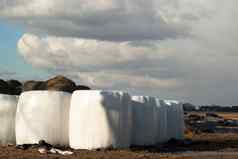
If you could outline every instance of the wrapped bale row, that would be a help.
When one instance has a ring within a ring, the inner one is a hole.
[[[176,101],[160,100],[157,98],[145,96],[133,96],[132,99],[133,121],[132,138],[132,145],[137,146],[148,146],[153,145],[157,143],[163,143],[173,138],[176,139],[183,139],[184,126],[183,111],[182,104]]]
[[[156,103],[155,98],[151,97],[143,96],[133,96],[132,99],[133,120],[132,134],[132,145],[141,146],[155,145],[156,141],[157,127],[158,115],[156,111]]]
[[[42,140],[54,145],[70,146],[76,149],[88,149],[107,148],[111,147],[116,148],[127,148],[131,145],[142,146],[165,142],[172,138],[182,139],[184,126],[183,123],[183,110],[181,104],[175,101],[162,101],[153,97],[133,96],[131,101],[130,94],[117,91],[107,91],[94,90],[90,91],[74,91],[72,98],[70,93],[54,91],[31,91],[22,93],[19,99],[18,106],[16,109],[17,100],[17,96],[0,96],[0,103],[3,105],[0,107],[0,116],[5,126],[0,128],[0,143],[15,143],[15,131],[16,133],[16,144],[34,144]],[[16,125],[14,128],[15,114],[17,108],[16,119]],[[2,115],[3,113],[7,116]]]
[[[116,148],[126,148],[130,146],[130,142],[132,121],[132,115],[130,102],[130,98],[129,94],[121,92],[92,91],[77,91],[73,93],[71,104],[70,113],[70,122],[69,126],[70,140],[70,147],[77,149],[88,149],[107,148],[111,147]]]
[[[71,94],[53,91],[30,91],[22,94],[20,97],[17,110],[16,121],[16,136],[17,144],[33,144],[38,143],[41,139],[53,145],[57,145],[68,146],[70,141],[70,147],[77,149],[92,149],[113,147],[114,148],[126,148],[130,146],[131,137],[132,115],[130,101],[131,103],[130,95],[126,93],[120,92],[92,91],[75,91],[72,97],[70,109],[70,104]]]

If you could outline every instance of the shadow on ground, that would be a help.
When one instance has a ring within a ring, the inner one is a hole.
[[[196,137],[196,138],[192,140],[188,139],[181,141],[175,140],[171,140],[167,143],[163,144],[159,144],[155,146],[137,147],[133,147],[130,149],[134,152],[147,151],[147,152],[156,153],[171,153],[182,152],[180,153],[191,151],[221,151],[225,149],[238,149],[238,135],[234,134],[232,135],[236,137],[226,139],[226,136],[222,137],[221,137],[218,135],[214,134],[214,136],[213,137],[209,137],[213,135],[213,134],[208,135],[210,136],[200,137],[202,138]]]

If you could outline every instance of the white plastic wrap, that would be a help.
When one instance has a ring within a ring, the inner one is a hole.
[[[178,110],[178,114],[179,114],[178,118],[180,125],[179,123],[178,132],[176,138],[181,140],[184,139],[184,135],[185,127],[184,115],[183,104],[180,102],[177,103]]]
[[[0,145],[15,144],[16,140],[15,139],[15,117],[17,106],[17,96],[0,94],[0,132]]]
[[[16,141],[18,145],[25,144],[32,144],[37,143],[41,140],[45,140],[48,143],[55,145],[61,145],[65,146],[69,145],[68,127],[69,117],[69,110],[70,104],[71,94],[63,92],[53,91],[28,91],[30,92],[25,92],[21,94],[19,99],[16,116]]]
[[[121,92],[112,91],[112,92],[96,90],[91,90],[87,91],[75,91],[72,96],[70,112],[70,121],[69,128],[70,144],[71,148],[78,149],[87,149],[92,150],[92,149],[113,147],[114,148],[127,148],[130,146],[131,136],[131,129],[132,121],[131,117],[132,113],[130,104],[131,102],[129,94]]]
[[[161,99],[160,101],[157,97],[156,100],[156,111],[158,115],[157,116],[158,120],[157,118],[157,131],[156,136],[157,134],[156,139],[157,143],[163,143],[167,141],[168,140],[167,131],[167,107],[165,105],[161,104]]]
[[[155,98],[146,96],[133,96],[132,99],[133,120],[132,123],[133,123],[132,130],[132,145],[137,146],[142,146],[153,145],[156,143],[158,124],[157,126],[158,120],[158,113],[156,110],[156,102]]]
[[[164,100],[163,103],[166,107],[167,105],[167,131],[168,137],[169,139],[173,138],[178,139],[183,139],[184,135],[184,117],[182,105],[180,102],[171,100]]]

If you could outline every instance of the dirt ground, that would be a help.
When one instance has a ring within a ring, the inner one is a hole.
[[[133,148],[126,150],[108,150],[92,151],[80,150],[74,151],[74,155],[65,156],[54,154],[40,154],[37,149],[32,149],[24,150],[18,149],[14,146],[10,146],[0,147],[0,159],[238,159],[238,134],[200,134],[198,135],[193,135],[191,141],[185,142],[180,142],[170,143],[153,147]]]

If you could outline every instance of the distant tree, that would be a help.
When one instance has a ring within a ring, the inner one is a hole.
[[[184,103],[183,106],[184,111],[189,111],[187,112],[192,111],[196,111],[196,108],[193,104],[189,103]]]

